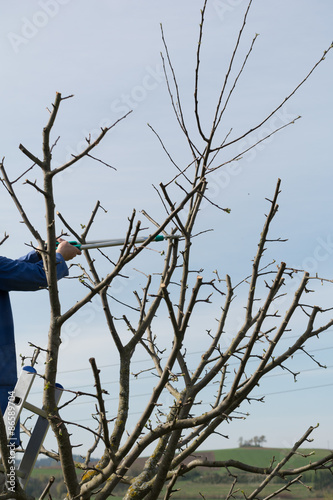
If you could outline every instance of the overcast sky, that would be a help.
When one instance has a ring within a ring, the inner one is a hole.
[[[175,172],[147,123],[159,132],[179,165],[186,166],[191,159],[172,112],[163,75],[160,54],[163,49],[160,28],[162,24],[176,73],[189,129],[193,128],[193,89],[196,49],[202,0],[134,1],[18,0],[2,4],[0,17],[1,97],[0,101],[1,155],[11,179],[19,177],[31,164],[18,149],[20,142],[36,155],[41,155],[42,131],[56,92],[75,97],[62,102],[52,138],[60,137],[54,152],[54,164],[59,165],[82,150],[84,138],[90,133],[94,138],[101,126],[110,125],[132,109],[131,114],[109,133],[97,150],[99,158],[115,167],[116,171],[95,162],[86,160],[54,181],[58,210],[76,227],[87,222],[97,198],[108,212],[97,219],[92,232],[93,239],[124,237],[132,209],[147,211],[158,218],[164,212],[153,186],[172,178]],[[252,150],[234,166],[211,175],[209,193],[215,203],[231,209],[230,216],[206,205],[198,229],[215,229],[199,241],[194,263],[204,268],[208,278],[214,269],[230,274],[235,283],[248,274],[268,205],[264,198],[273,196],[277,178],[283,180],[279,212],[274,225],[275,236],[288,239],[287,243],[270,247],[271,257],[286,261],[290,267],[300,267],[331,279],[333,246],[332,215],[332,56],[330,52],[311,77],[265,126],[265,135],[297,117],[303,118]],[[329,0],[253,0],[238,60],[238,68],[255,34],[260,34],[225,118],[224,132],[232,128],[235,137],[257,124],[293,90],[332,42],[333,3]],[[247,421],[236,421],[220,431],[229,435],[229,440],[215,438],[204,447],[237,447],[239,436],[266,435],[268,446],[290,447],[310,425],[321,424],[315,435],[315,447],[332,446],[332,335],[331,331],[311,343],[311,351],[328,369],[322,370],[304,355],[295,366],[306,370],[297,383],[285,372],[269,379],[258,390],[258,395],[267,394],[266,404],[251,404]],[[88,391],[91,380],[88,358],[95,355],[110,397],[110,415],[115,408],[117,359],[106,331],[98,302],[94,302],[65,328],[60,359],[59,380],[64,386]],[[246,0],[208,0],[202,49],[202,72],[199,83],[200,108],[204,126],[208,129],[217,97],[247,4]],[[48,301],[46,291],[35,294],[12,294],[18,353],[31,354],[28,341],[45,347],[48,327]],[[2,254],[14,258],[24,254],[31,239],[6,191],[1,188],[0,235],[6,232],[11,236],[1,248]],[[23,179],[15,185],[33,223],[43,232],[43,203],[32,187],[22,184]],[[72,283],[60,283],[63,311],[84,293]],[[132,426],[139,400],[144,401],[151,383],[149,379],[143,392],[133,393]],[[127,299],[132,288],[120,280],[113,288],[114,295]],[[72,407],[76,419],[88,424],[84,403]],[[258,132],[246,139],[238,147],[245,149],[263,137]],[[318,302],[331,305],[332,291],[318,292]],[[197,348],[190,354],[195,358],[200,352],[200,328],[192,333]],[[201,326],[211,320],[213,314],[202,309]],[[138,278],[134,270],[129,270],[130,281]],[[41,178],[34,170],[29,178]],[[147,365],[138,362],[138,371]],[[154,253],[153,262],[158,265],[158,257]]]

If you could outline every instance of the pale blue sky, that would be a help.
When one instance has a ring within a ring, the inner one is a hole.
[[[86,222],[97,198],[109,212],[96,221],[92,236],[97,239],[124,236],[127,219],[133,208],[146,210],[157,218],[164,213],[152,185],[173,177],[174,171],[147,125],[151,124],[162,136],[179,165],[185,166],[191,159],[173,117],[161,69],[161,49],[160,22],[163,27],[179,82],[184,109],[191,129],[193,121],[193,75],[201,2],[197,0],[88,1],[62,0],[18,1],[1,6],[0,27],[0,54],[2,71],[0,108],[1,154],[11,178],[18,177],[30,164],[18,149],[20,142],[37,155],[41,152],[41,135],[56,91],[75,97],[62,103],[53,136],[61,136],[54,153],[54,161],[59,164],[79,151],[87,134],[95,135],[100,127],[115,121],[131,108],[134,112],[108,135],[98,149],[99,157],[117,167],[117,172],[87,160],[56,180],[57,209],[74,225]],[[204,268],[209,278],[213,269],[230,274],[235,283],[249,273],[267,206],[265,198],[272,196],[278,176],[282,179],[280,209],[274,225],[275,236],[288,238],[288,244],[272,247],[272,257],[332,279],[333,232],[332,227],[332,56],[330,52],[326,59],[297,94],[264,128],[269,132],[299,115],[303,118],[258,147],[231,169],[211,175],[209,191],[213,201],[231,209],[229,217],[206,205],[199,229],[215,228],[205,240],[199,241],[194,263]],[[332,42],[333,3],[329,0],[253,0],[240,55],[245,53],[255,33],[259,33],[254,50],[229,110],[223,130],[233,127],[235,135],[255,125],[297,85]],[[310,360],[300,356],[299,366],[306,370],[296,385],[286,374],[272,377],[258,389],[258,394],[304,389],[268,397],[265,405],[252,403],[248,420],[235,422],[220,431],[230,436],[229,441],[215,439],[206,446],[228,447],[237,446],[239,436],[267,435],[267,446],[291,446],[310,425],[321,424],[315,435],[315,446],[325,447],[332,442],[330,417],[332,413],[332,368],[322,371]],[[208,0],[202,52],[202,75],[200,79],[200,107],[205,128],[209,126],[215,102],[247,3],[243,0]],[[116,357],[108,338],[98,304],[92,305],[65,328],[60,360],[60,383],[72,388],[91,383],[88,358],[94,354],[99,365],[107,367],[102,371],[105,383],[114,381]],[[45,345],[48,322],[47,293],[13,295],[18,352],[29,354],[27,341]],[[6,192],[2,188],[0,231],[11,235],[2,248],[3,254],[13,257],[23,254],[30,238]],[[30,186],[17,185],[17,189],[35,224],[43,230],[43,207]],[[312,342],[311,347],[323,364],[332,365],[332,332],[327,332],[323,338]],[[66,282],[60,285],[64,310],[83,293],[75,284]],[[113,292],[123,299],[128,297],[131,289],[119,280]],[[205,325],[216,313],[203,311],[197,325]],[[319,303],[331,304],[332,293],[319,291]],[[75,405],[75,419],[83,418],[84,405]],[[241,144],[245,148],[260,138],[258,134]],[[158,255],[148,253],[155,267],[160,263]],[[138,389],[139,394],[148,394],[150,381],[146,380],[146,390]],[[200,347],[199,333],[194,331],[195,344]],[[129,277],[138,280],[135,271],[129,270]]]

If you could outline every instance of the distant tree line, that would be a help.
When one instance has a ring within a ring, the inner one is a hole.
[[[240,437],[239,440],[239,447],[261,447],[266,440],[266,438],[263,434],[262,436],[255,436],[252,438],[248,440],[244,440],[243,437]]]

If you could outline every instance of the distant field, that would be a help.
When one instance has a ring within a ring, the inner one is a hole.
[[[275,457],[275,465],[282,460],[290,450],[289,449],[275,448],[261,448],[251,447],[245,448],[240,448],[221,450],[214,450],[215,460],[225,460],[232,459],[236,460],[260,467],[267,467]],[[301,449],[297,452],[306,455],[313,453],[310,457],[304,458],[299,455],[295,455],[288,463],[287,468],[304,466],[307,463],[316,461],[328,454],[330,450],[306,448]]]
[[[35,468],[32,473],[32,477],[42,477],[49,478],[50,476],[61,477],[62,475],[62,471],[59,465],[58,467],[50,468],[52,467],[47,467]]]
[[[176,484],[175,489],[180,491],[175,491],[172,496],[172,500],[190,500],[201,499],[209,500],[226,498],[233,480],[225,470],[213,469],[204,467],[193,471],[188,479],[180,479]],[[231,459],[260,467],[268,467],[273,460],[275,465],[282,460],[289,450],[268,448],[240,448],[220,450],[213,450],[197,453],[202,457],[206,456],[210,460],[226,460]],[[278,496],[274,497],[275,500],[333,500],[333,491],[332,486],[323,486],[316,482],[314,472],[305,474],[303,479],[307,486],[313,487],[311,490],[299,484],[293,486],[291,491],[285,491]],[[244,500],[243,490],[247,494],[251,493],[265,477],[237,471],[231,468],[230,472],[238,476],[238,482],[233,494],[233,500]],[[310,448],[298,450],[305,455],[312,454],[306,458],[299,455],[294,456],[287,466],[289,468],[301,467],[310,462],[316,461],[328,454],[328,450]],[[58,487],[55,489],[61,493],[62,473],[60,468],[53,467],[37,468],[33,471],[31,482],[36,484],[36,480],[45,485],[50,476],[54,475],[57,479]],[[267,487],[264,492],[260,494],[258,498],[263,498],[283,486],[283,482],[274,482]],[[123,497],[121,492],[112,498],[119,500]],[[56,491],[51,490],[52,498],[57,499]],[[142,460],[136,466],[142,467]]]

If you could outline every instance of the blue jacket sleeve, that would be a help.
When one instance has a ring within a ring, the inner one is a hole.
[[[33,291],[47,287],[47,282],[45,273],[43,267],[43,263],[36,252],[30,252],[29,254],[16,260],[9,259],[5,257],[0,257],[0,290],[7,291]],[[68,275],[68,268],[61,254],[57,253],[56,255],[57,263],[57,279],[60,279]]]
[[[35,251],[30,251],[29,253],[17,259],[19,261],[24,261],[29,262],[34,264],[40,261],[41,261],[41,256]]]

